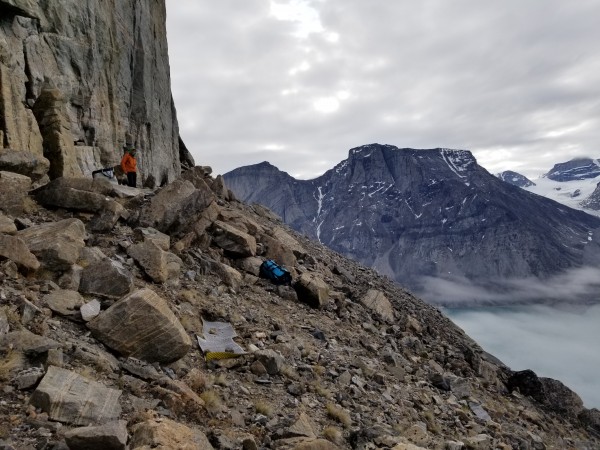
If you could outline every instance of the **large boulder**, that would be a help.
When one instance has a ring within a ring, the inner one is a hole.
[[[127,442],[128,434],[126,421],[115,421],[103,425],[82,427],[76,428],[69,430],[65,433],[65,440],[70,450],[125,450],[127,447]]]
[[[40,261],[43,268],[53,271],[63,271],[69,269],[71,265],[77,261],[81,250],[85,245],[86,232],[84,224],[78,219],[65,219],[65,220],[37,225],[18,232],[17,236],[21,238],[26,244],[30,250]]]
[[[296,258],[294,252],[277,239],[267,235],[263,235],[260,239],[261,243],[266,246],[266,250],[264,256],[269,259],[273,260],[287,269],[293,269],[296,263]]]
[[[161,248],[153,240],[145,240],[147,241],[132,245],[127,249],[128,255],[135,259],[142,267],[148,276],[158,283],[163,283],[169,280],[177,279],[181,268],[182,263],[181,259],[174,254],[170,252],[165,251]]]
[[[0,211],[4,211],[4,213],[16,216],[20,215],[27,211],[31,208],[30,204],[30,200],[27,193],[31,189],[32,181],[29,177],[12,172],[0,171]]]
[[[321,279],[315,275],[307,272],[302,274],[299,280],[294,284],[294,288],[297,292],[298,298],[301,302],[305,303],[314,308],[322,308],[328,303],[329,297],[329,286]]]
[[[167,302],[150,289],[143,289],[134,292],[116,303],[87,324],[92,332],[93,336],[107,346],[125,356],[129,356],[149,362],[169,363],[179,359],[185,355],[191,347],[191,341],[178,319],[170,310]]]
[[[217,221],[213,225],[213,242],[219,247],[237,257],[247,257],[256,255],[256,241],[254,237],[225,222]]]
[[[370,310],[383,320],[391,324],[395,320],[393,306],[383,292],[371,289],[360,299],[360,303]]]
[[[204,189],[197,189],[190,181],[179,179],[171,184],[161,189],[151,201],[149,205],[143,208],[139,220],[141,227],[153,227],[160,231],[165,233],[183,230],[195,221],[208,206],[215,200],[215,196],[208,188]]]
[[[205,435],[200,430],[191,428],[166,418],[163,418],[159,420],[153,419],[135,425],[132,429],[132,438],[129,445],[132,450],[157,448],[176,449],[213,450],[212,446]]]
[[[92,222],[91,227],[94,231],[105,232],[111,230],[119,218],[127,216],[125,208],[120,204],[108,196],[113,192],[112,184],[108,180],[102,179],[68,178],[61,177],[37,190],[36,199],[41,205],[97,213],[98,215]]]
[[[36,270],[40,267],[40,263],[34,254],[30,252],[30,250],[22,239],[16,236],[0,234],[0,257],[6,258],[14,262],[21,267],[27,270]]]
[[[121,408],[119,404],[120,390],[109,388],[100,383],[89,380],[74,372],[50,365],[46,374],[30,398],[30,403],[48,414],[49,419],[65,423],[78,425],[99,424],[114,420],[121,414]]]
[[[0,149],[0,171],[5,171],[17,173],[28,177],[34,180],[38,180],[44,177],[48,172],[51,163],[44,156],[27,151],[14,151],[10,149]]]
[[[119,262],[106,257],[96,261],[94,261],[86,265],[81,274],[81,280],[79,284],[79,292],[87,294],[116,299],[124,296],[131,292],[133,285],[133,275]]]

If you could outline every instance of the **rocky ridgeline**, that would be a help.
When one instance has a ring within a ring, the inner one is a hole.
[[[288,229],[269,210],[236,202],[220,177],[213,179],[208,168],[196,167],[158,191],[138,190],[85,178],[58,178],[32,191],[32,176],[0,171],[0,390],[0,448],[7,449],[212,449],[480,449],[599,449],[600,411],[584,409],[580,398],[558,381],[538,377],[531,371],[514,373],[480,348],[442,314],[383,277]],[[236,342],[248,353],[236,358],[205,360],[195,337],[213,330],[203,330],[203,320],[231,323],[237,334]],[[291,270],[293,286],[276,286],[258,276],[263,259],[270,257]]]

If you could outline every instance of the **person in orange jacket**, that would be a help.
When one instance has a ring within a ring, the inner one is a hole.
[[[132,187],[136,187],[137,177],[137,162],[135,157],[136,155],[136,148],[129,148],[125,153],[122,158],[121,163],[121,167],[123,171],[127,177],[127,182],[128,186]]]

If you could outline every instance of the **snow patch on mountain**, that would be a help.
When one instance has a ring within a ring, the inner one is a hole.
[[[524,189],[535,194],[549,198],[571,208],[581,210],[593,215],[600,217],[600,211],[596,211],[586,208],[581,204],[583,200],[588,198],[594,191],[597,185],[600,181],[600,175],[594,178],[569,181],[556,181],[546,177],[542,177],[535,180],[535,185],[524,187]]]

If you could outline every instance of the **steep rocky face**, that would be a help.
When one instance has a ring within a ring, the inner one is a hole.
[[[38,2],[30,0],[0,0],[0,151],[24,152],[51,160],[49,177],[89,175],[93,170],[119,163],[124,143],[138,147],[138,165],[144,185],[155,186],[173,180],[180,172],[180,159],[189,167],[192,158],[179,139],[178,126],[170,89],[170,78],[165,23],[166,14],[164,1],[138,1],[108,2],[95,0],[48,2]]]
[[[598,247],[593,244],[593,230],[600,225],[600,220],[502,182],[477,164],[470,152],[444,149],[423,150],[399,149],[393,146],[374,144],[351,149],[348,158],[316,180],[298,181],[264,163],[235,170],[225,175],[226,182],[239,198],[252,202],[259,202],[275,211],[292,227],[408,286],[419,289],[421,276],[460,277],[476,280],[533,276],[544,277],[568,268],[581,266],[589,253],[598,252]]]
[[[552,180],[562,182],[595,178],[600,175],[600,160],[588,158],[582,158],[556,164],[545,176]]]
[[[596,186],[596,187],[592,193],[586,199],[581,202],[581,206],[587,209],[590,209],[594,211],[600,211],[600,182]]]
[[[505,171],[498,174],[497,175],[498,178],[506,182],[518,187],[523,188],[531,186],[535,186],[535,183],[534,183],[526,177],[516,172],[512,171]]]

